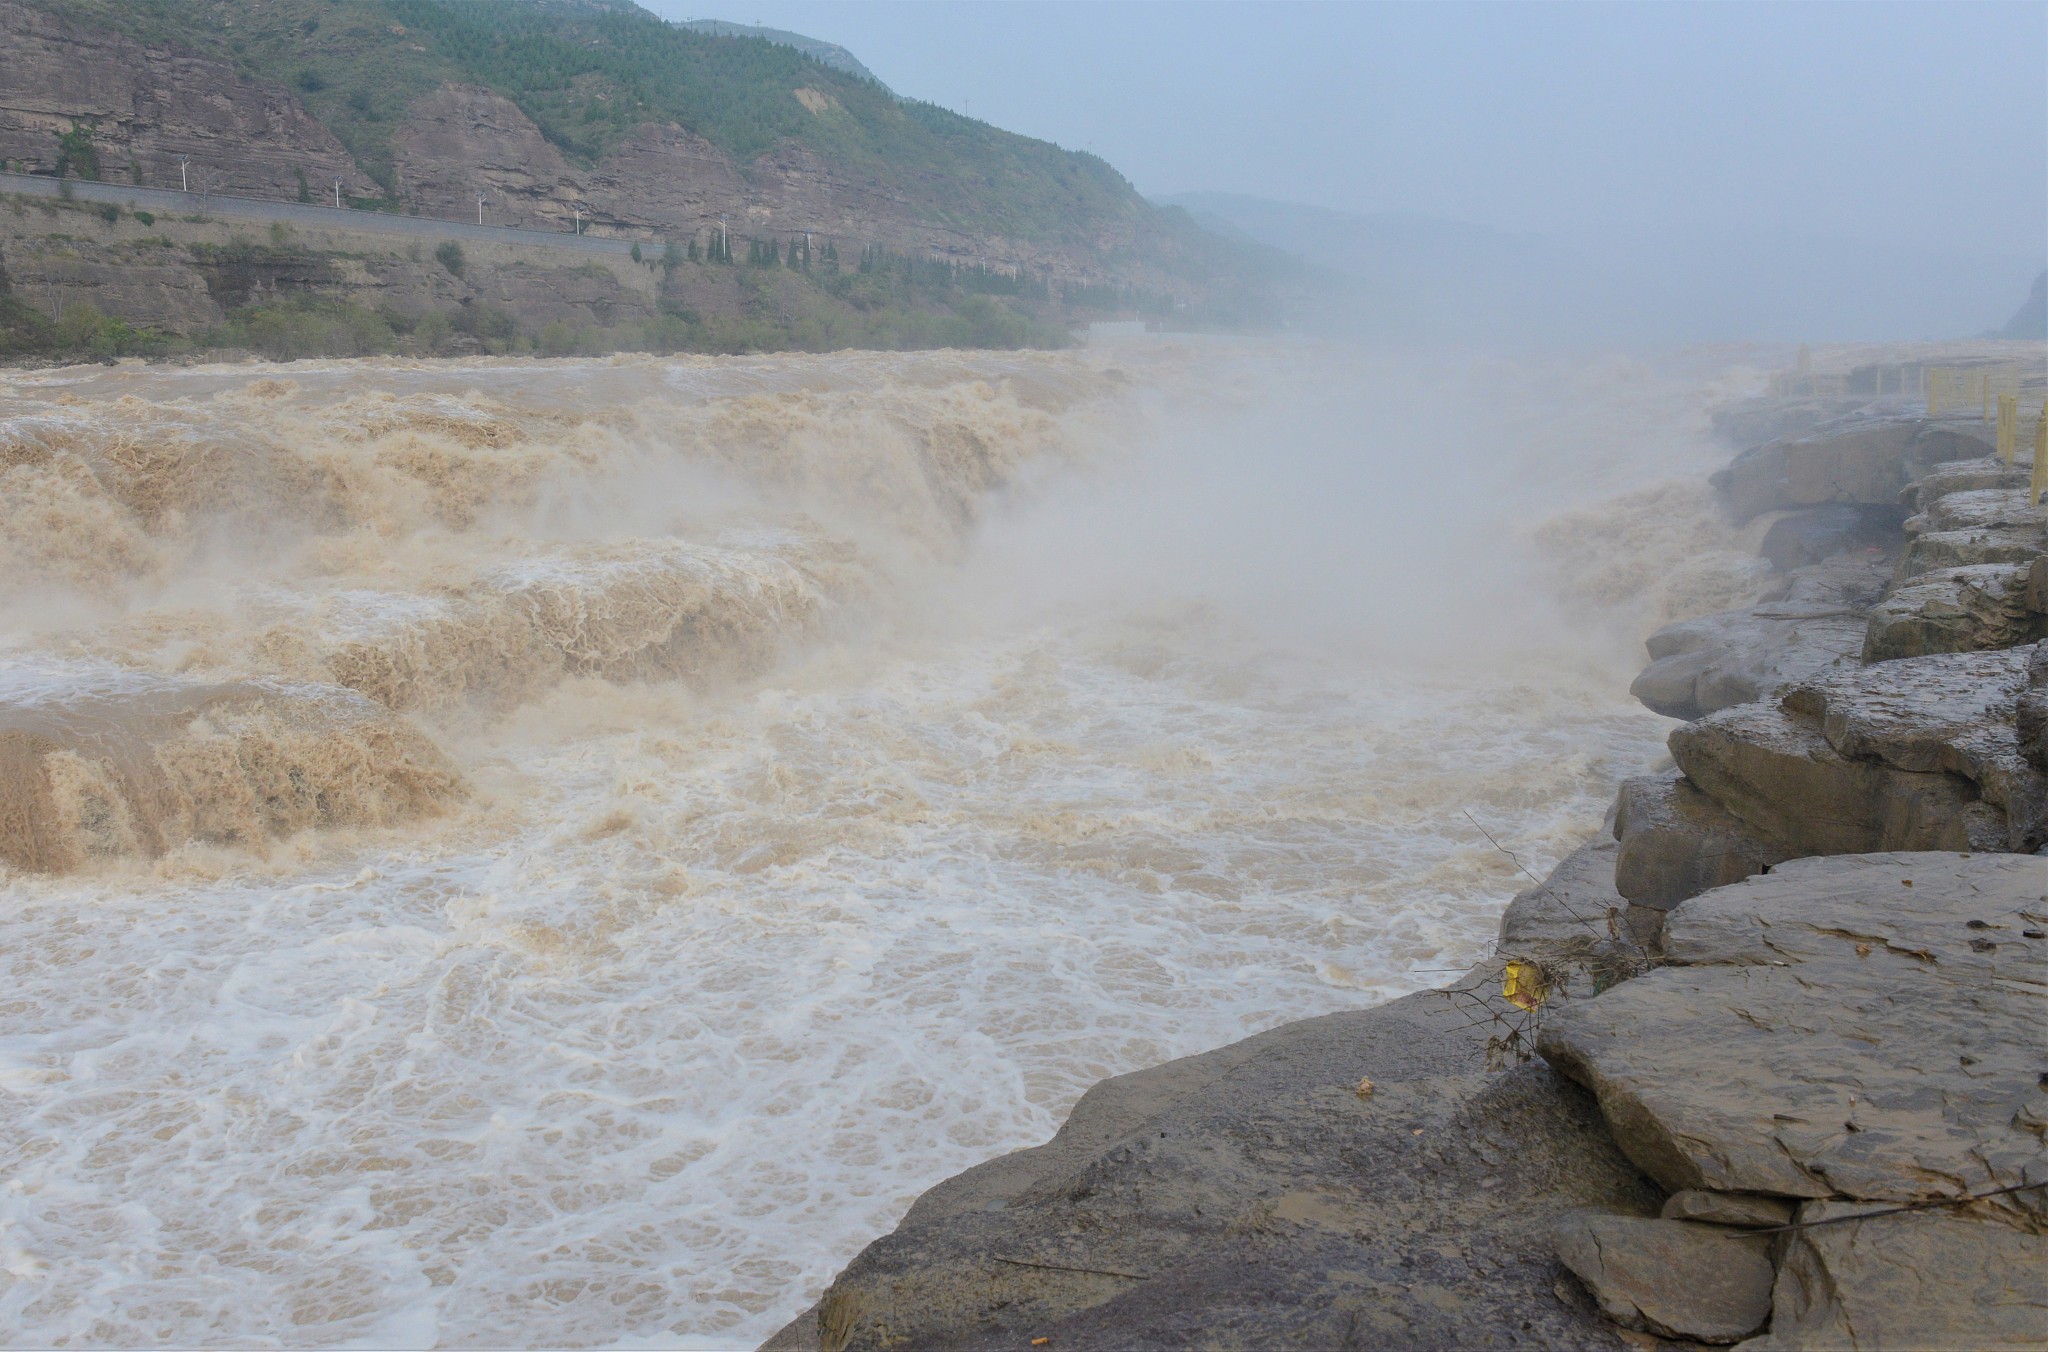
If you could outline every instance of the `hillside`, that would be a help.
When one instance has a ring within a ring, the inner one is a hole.
[[[1152,206],[1106,163],[891,94],[842,51],[796,37],[671,24],[619,0],[0,0],[0,170],[27,176],[0,182],[0,351],[112,354],[248,348],[272,354],[731,350],[1059,344],[1075,322],[1129,316],[1243,323],[1272,317],[1277,276],[1252,250],[1225,244],[1179,210]],[[397,215],[483,250],[473,271],[435,264],[436,243],[368,228]],[[602,243],[613,251],[601,264],[576,250]]]
[[[880,79],[846,47],[785,30],[712,19],[680,21],[679,26],[697,32],[723,36],[753,37],[792,48],[825,65],[881,85]]]
[[[1211,242],[1185,222],[1151,207],[1106,163],[917,102],[779,42],[671,25],[632,5],[581,0],[0,0],[10,59],[0,69],[0,157],[24,169],[176,188],[183,154],[197,189],[306,201],[331,196],[335,177],[353,206],[473,219],[482,192],[487,221],[561,229],[584,228],[650,239],[707,238],[722,218],[747,235],[786,240],[802,231],[910,254],[1028,268],[1058,281],[1191,292],[1214,259]]]

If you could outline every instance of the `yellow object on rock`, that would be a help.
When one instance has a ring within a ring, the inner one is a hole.
[[[1547,987],[1542,968],[1536,963],[1520,960],[1510,960],[1506,965],[1502,990],[1503,998],[1525,1010],[1534,1010],[1543,1003],[1547,995]]]

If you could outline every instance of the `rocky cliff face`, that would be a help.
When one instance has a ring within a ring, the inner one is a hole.
[[[446,83],[412,100],[392,132],[391,194],[423,215],[474,221],[481,192],[486,223],[573,230],[579,210],[587,231],[648,240],[706,238],[724,221],[734,234],[785,239],[808,232],[847,245],[1018,268],[1058,280],[1157,283],[1186,293],[1189,280],[1149,276],[1143,212],[1101,215],[1081,242],[1047,243],[958,225],[938,181],[924,199],[789,141],[743,163],[674,123],[644,122],[594,165],[574,162],[508,97],[474,85]],[[99,178],[176,189],[180,156],[189,156],[192,189],[283,200],[327,200],[337,176],[350,197],[381,197],[387,190],[364,171],[284,83],[246,79],[224,62],[90,28],[17,0],[0,0],[0,31],[6,34],[7,60],[0,63],[0,159],[30,173],[56,173],[64,134],[88,128]],[[788,95],[814,118],[836,115],[830,96],[799,88]]]
[[[335,225],[266,233],[233,222],[161,218],[146,226],[128,213],[111,222],[91,210],[45,202],[0,213],[0,261],[15,299],[54,318],[84,303],[134,324],[176,334],[199,335],[244,307],[303,300],[345,301],[364,310],[418,319],[432,312],[456,316],[479,307],[516,317],[530,331],[557,322],[575,331],[645,321],[658,313],[660,272],[618,257],[601,259],[523,244],[470,244],[459,276],[435,258],[431,248],[349,229],[349,217],[337,214]],[[730,296],[703,297],[705,309],[734,306]]]
[[[179,157],[190,156],[193,190],[293,200],[304,182],[314,194],[329,191],[334,177],[342,177],[346,191],[361,197],[378,191],[337,140],[282,84],[246,80],[224,63],[88,28],[13,0],[0,0],[0,35],[4,35],[5,59],[0,61],[0,159],[30,173],[55,172],[61,137],[76,127],[90,128],[99,178],[172,189],[180,186]]]

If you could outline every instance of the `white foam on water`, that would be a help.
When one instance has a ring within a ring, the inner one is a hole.
[[[7,876],[0,931],[0,1332],[26,1344],[746,1346],[790,1319],[923,1188],[980,1160],[1045,1139],[1091,1082],[1296,1019],[1419,990],[1482,954],[1520,877],[1466,813],[1540,872],[1597,826],[1616,781],[1656,760],[1667,724],[1626,700],[1632,645],[1661,603],[1610,577],[1658,512],[1681,544],[1658,568],[1704,578],[1687,597],[1740,593],[1743,542],[1670,482],[1710,466],[1701,410],[1733,379],[1628,366],[1529,373],[1299,349],[1130,342],[1107,352],[570,363],[301,363],[273,387],[227,368],[19,380],[0,417],[44,417],[59,392],[81,419],[182,418],[203,401],[244,441],[374,474],[487,421],[495,458],[546,463],[542,489],[466,488],[486,509],[459,521],[344,500],[289,549],[244,561],[266,587],[222,590],[211,609],[150,609],[162,577],[134,575],[128,617],[85,630],[15,628],[9,650],[93,651],[96,669],[250,677],[286,589],[364,642],[439,611],[442,588],[477,578],[596,582],[606,500],[620,502],[619,559],[702,571],[729,549],[799,550],[854,533],[880,585],[844,622],[798,636],[772,667],[729,682],[625,681],[572,672],[487,718],[431,723],[470,784],[468,806],[399,835],[308,837],[278,859]],[[682,537],[641,544],[661,514],[627,507],[680,458],[748,484]],[[306,446],[307,410],[377,400],[399,430]],[[148,528],[178,555],[180,522]]]

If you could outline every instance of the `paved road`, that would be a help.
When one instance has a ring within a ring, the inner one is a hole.
[[[191,215],[203,212],[211,216],[334,227],[440,240],[450,238],[556,247],[595,254],[628,255],[634,241],[520,228],[494,226],[288,202],[166,190],[73,179],[68,181],[77,200],[105,203],[169,214]],[[54,198],[60,195],[59,181],[47,176],[0,173],[0,192]]]

